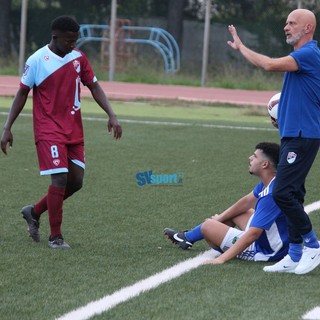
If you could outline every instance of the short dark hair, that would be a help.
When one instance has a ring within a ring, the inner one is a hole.
[[[271,142],[261,142],[256,145],[256,149],[262,150],[263,152],[274,167],[276,170],[278,165],[279,159],[280,148],[279,144]]]
[[[80,28],[79,24],[77,23],[75,19],[69,16],[63,15],[65,16],[60,16],[54,19],[51,24],[51,31],[55,31],[68,32],[68,31],[73,32],[78,32]]]

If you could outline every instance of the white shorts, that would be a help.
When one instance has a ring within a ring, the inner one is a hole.
[[[224,238],[221,244],[220,248],[223,252],[227,250],[243,235],[245,231],[240,230],[236,228],[229,228],[229,229]],[[243,260],[251,261],[254,261],[254,259],[255,243],[253,243],[241,253],[236,257]]]

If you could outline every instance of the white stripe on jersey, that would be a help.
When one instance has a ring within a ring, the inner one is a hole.
[[[277,253],[282,248],[283,244],[278,228],[276,223],[274,222],[270,228],[269,230],[265,230],[270,246],[274,251],[275,253],[271,255],[269,256],[271,256]]]
[[[21,83],[27,86],[31,89],[34,85],[38,86],[47,78],[53,73],[71,61],[78,58],[82,56],[81,52],[74,50],[68,54],[63,57],[58,56],[49,49],[48,44],[38,50],[32,55],[28,59],[25,66],[24,72],[21,78]]]
[[[269,187],[272,182],[275,178],[275,176],[269,183],[267,187],[262,190],[259,194],[259,198],[261,198],[269,194]]]

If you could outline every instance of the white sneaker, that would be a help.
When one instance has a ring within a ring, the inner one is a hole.
[[[294,273],[297,266],[298,266],[299,262],[293,262],[289,255],[286,255],[284,258],[275,264],[271,266],[265,266],[263,269],[263,271],[268,272],[279,272]]]
[[[304,247],[302,256],[299,262],[299,264],[295,270],[296,275],[297,274],[305,274],[311,271],[317,267],[320,263],[320,248],[312,248]]]

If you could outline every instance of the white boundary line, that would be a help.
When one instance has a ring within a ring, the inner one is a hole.
[[[96,315],[98,315],[111,309],[119,304],[129,300],[145,292],[155,288],[162,284],[180,276],[198,267],[213,254],[212,250],[208,250],[193,258],[184,261],[172,267],[138,282],[130,286],[126,287],[114,292],[113,294],[105,296],[101,299],[91,302],[84,306],[65,314],[55,320],[87,320]],[[317,307],[303,316],[303,320],[320,320],[320,307]],[[305,207],[306,212],[309,214],[313,211],[320,209],[320,201],[311,204]]]
[[[309,311],[301,317],[303,318],[301,319],[308,320],[319,320],[320,318],[320,307],[317,307]]]
[[[70,312],[56,319],[57,320],[86,320],[94,316],[107,311],[121,303],[140,295],[142,293],[148,291],[157,287],[161,284],[169,281],[180,276],[185,273],[191,271],[199,266],[212,255],[212,250],[209,250],[193,258],[189,259],[174,266],[138,282],[130,286],[121,289],[96,301],[90,303],[85,306]]]
[[[276,129],[270,127],[270,128],[249,127],[247,126],[236,126],[220,125],[200,123],[185,122],[167,121],[158,121],[140,120],[124,119],[120,119],[118,120],[122,123],[140,124],[149,125],[153,125],[176,126],[182,126],[191,127],[191,126],[207,128],[230,129],[246,130],[257,131],[276,131]],[[89,117],[83,116],[82,119],[88,121],[107,121],[107,118],[101,118]],[[31,117],[32,117],[32,114],[24,113],[22,113],[18,116]],[[8,112],[0,112],[0,115],[8,115]]]

